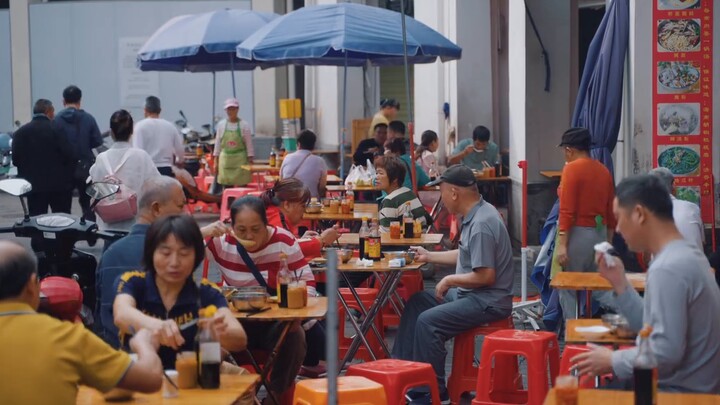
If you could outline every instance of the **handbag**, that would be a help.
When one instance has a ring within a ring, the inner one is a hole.
[[[99,155],[100,160],[105,167],[109,174],[105,176],[104,181],[120,185],[117,193],[103,199],[99,201],[95,207],[95,211],[100,218],[105,222],[109,224],[127,220],[134,218],[137,213],[137,193],[122,183],[123,182],[114,175],[125,163],[129,157],[131,149],[127,149],[116,169],[112,170],[106,154]]]

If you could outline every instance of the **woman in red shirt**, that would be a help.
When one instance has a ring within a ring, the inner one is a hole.
[[[267,218],[270,225],[285,229],[294,235],[298,236],[298,226],[302,221],[305,207],[311,196],[310,192],[300,180],[295,178],[286,178],[278,181],[272,188],[265,191],[262,198],[267,210]],[[298,240],[303,254],[308,258],[320,257],[322,248],[335,242],[340,236],[335,227],[331,227],[319,234],[313,231],[307,231]]]

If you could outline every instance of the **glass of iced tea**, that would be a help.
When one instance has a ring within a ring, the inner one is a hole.
[[[177,353],[175,368],[178,374],[177,381],[178,388],[183,389],[187,389],[196,388],[198,376],[197,373],[197,358],[195,352],[187,351],[185,352]]]
[[[555,386],[556,402],[557,405],[576,405],[578,400],[578,381],[577,377],[568,375],[562,375],[557,377]]]
[[[398,221],[394,221],[390,223],[390,238],[393,239],[400,239],[401,237],[401,229],[400,222]]]
[[[291,282],[288,286],[288,309],[296,309],[303,308],[305,299],[304,300],[305,290],[298,282]]]

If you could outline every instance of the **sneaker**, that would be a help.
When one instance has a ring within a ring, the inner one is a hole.
[[[321,365],[315,366],[302,366],[298,374],[303,377],[314,379],[319,378],[325,377],[327,374],[327,370],[325,366]]]

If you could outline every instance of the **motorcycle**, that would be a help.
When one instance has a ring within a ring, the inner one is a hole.
[[[181,109],[179,112],[181,119],[176,120],[175,123],[179,128],[184,140],[186,144],[193,143],[206,143],[212,139],[213,137],[212,129],[210,124],[205,124],[201,126],[205,131],[201,134],[191,126],[188,124],[188,120]]]
[[[16,168],[12,164],[12,138],[10,134],[6,133],[0,133],[0,177],[8,177],[12,175],[16,172]]]
[[[97,261],[94,256],[75,248],[75,244],[80,241],[86,241],[92,245],[99,239],[114,241],[125,235],[127,232],[113,231],[100,231],[95,223],[82,218],[63,213],[53,213],[30,217],[24,197],[32,190],[31,184],[23,179],[12,179],[0,180],[0,191],[19,197],[23,208],[24,217],[8,227],[0,227],[0,233],[12,233],[17,237],[31,238],[38,261],[38,275],[41,280],[54,276],[58,276],[76,281],[82,293],[82,306],[81,317],[86,325],[92,324],[92,309],[96,305],[95,284]],[[85,192],[94,199],[91,209],[101,200],[117,193],[120,188],[117,184],[97,182],[90,185]]]

